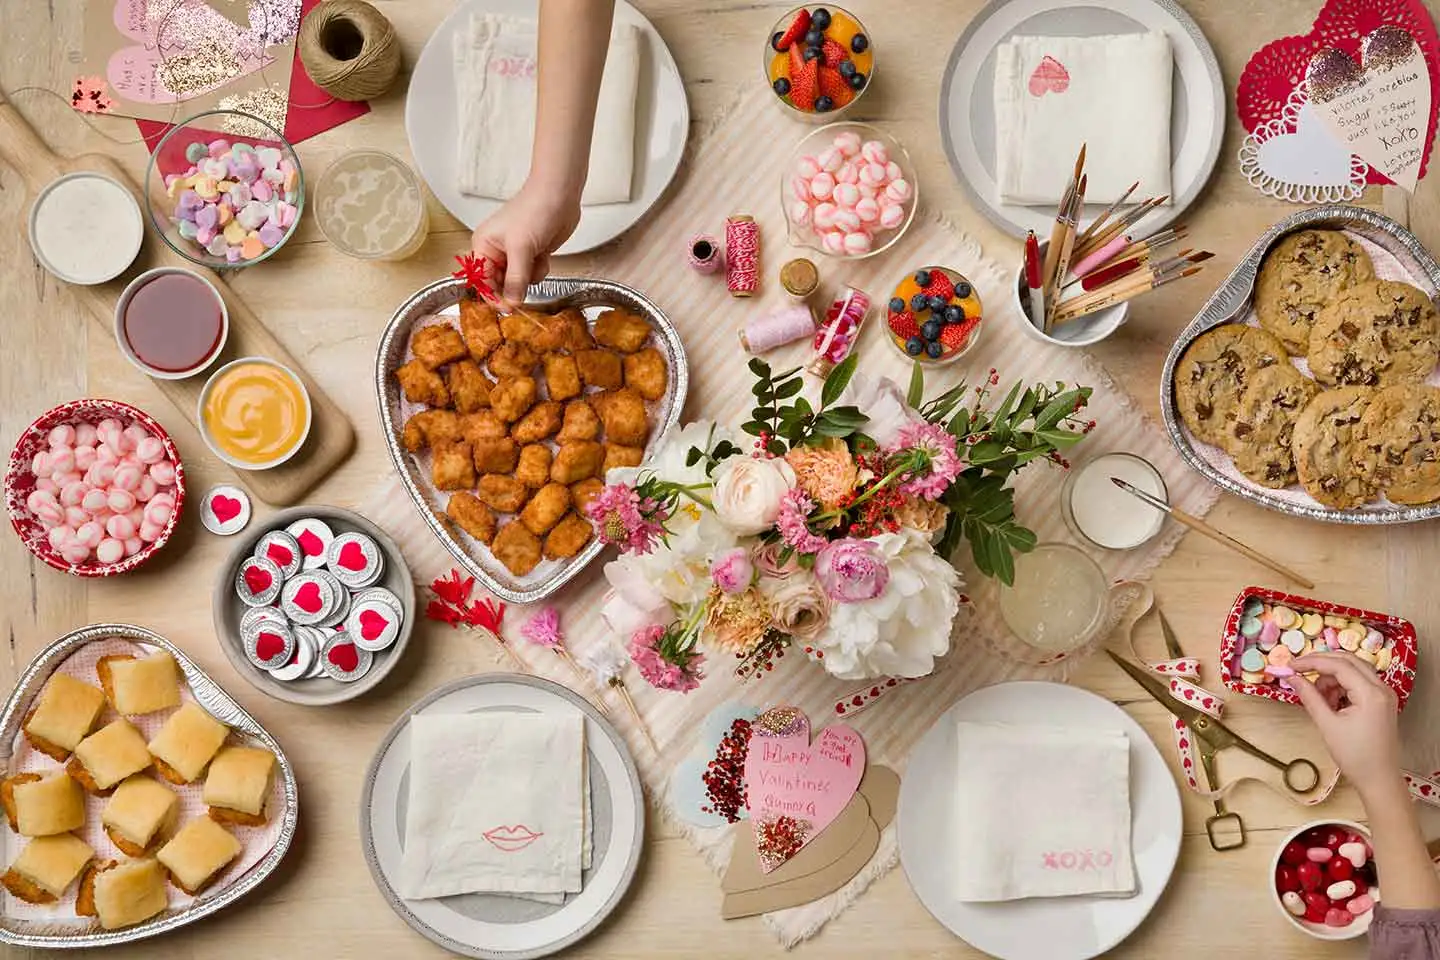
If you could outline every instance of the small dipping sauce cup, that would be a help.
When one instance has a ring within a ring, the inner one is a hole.
[[[394,156],[377,150],[362,149],[345,154],[327,168],[315,186],[314,203],[316,222],[327,239],[341,251],[355,258],[388,261],[404,260],[418,251],[428,237],[428,218],[424,193],[416,176],[409,166]]]
[[[122,292],[115,310],[115,336],[121,351],[130,362],[151,377],[173,380],[187,378],[209,366],[220,355],[228,335],[228,311],[222,296],[211,282],[194,271],[179,267],[161,267],[141,273]]]
[[[1163,526],[1165,515],[1114,484],[1110,477],[1117,477],[1160,500],[1168,502],[1168,492],[1160,472],[1146,460],[1131,453],[1117,452],[1103,455],[1073,468],[1068,474],[1062,488],[1061,505],[1063,519],[1072,533],[1084,542],[1104,549],[1121,550],[1139,547],[1157,535]]]
[[[261,470],[277,466],[291,458],[304,444],[311,426],[312,410],[307,391],[297,375],[287,367],[267,358],[247,357],[225,364],[212,375],[201,391],[197,418],[202,435],[210,449],[225,462],[240,469]]]
[[[1016,554],[1014,585],[999,587],[999,610],[1011,634],[1001,654],[1018,662],[1039,665],[1055,664],[1094,645],[1106,620],[1109,586],[1103,570],[1083,550],[1063,542],[1040,543],[1030,553]]]

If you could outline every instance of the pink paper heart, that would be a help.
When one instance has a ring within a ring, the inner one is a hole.
[[[769,873],[797,853],[834,821],[856,792],[865,768],[865,746],[859,734],[847,726],[829,725],[812,744],[808,719],[797,707],[772,708],[755,720],[745,766],[747,801],[763,871]]]
[[[1045,55],[1029,77],[1028,88],[1031,95],[1038,98],[1049,92],[1063,93],[1069,88],[1070,76],[1065,67],[1049,55]]]

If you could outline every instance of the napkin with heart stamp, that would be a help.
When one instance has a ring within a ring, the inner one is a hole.
[[[956,726],[958,773],[956,800],[955,897],[962,902],[995,902],[1037,897],[1092,895],[1127,897],[1137,892],[1132,853],[1128,739],[1123,731],[960,721]]]
[[[1057,205],[1072,175],[1074,158],[1082,144],[1086,144],[1087,202],[1105,204],[1116,200],[1138,178],[1137,197],[1169,195],[1171,188],[1172,51],[1166,34],[1155,32],[1084,37],[1016,36],[996,46],[994,92],[997,179],[1001,203]]]
[[[561,896],[581,892],[586,820],[584,717],[579,712],[559,714],[484,712],[465,714],[418,714],[409,720],[411,759],[400,889],[405,899],[423,899],[466,893]]]

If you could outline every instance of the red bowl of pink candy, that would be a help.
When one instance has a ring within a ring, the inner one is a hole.
[[[52,408],[27,427],[12,449],[4,484],[6,507],[15,530],[32,554],[55,569],[83,577],[105,577],[127,572],[142,564],[168,541],[181,515],[185,490],[183,465],[172,439],[154,419],[131,405],[109,399],[80,399]]]
[[[1277,906],[1294,927],[1321,940],[1342,940],[1360,936],[1369,928],[1380,894],[1369,832],[1363,825],[1349,821],[1314,821],[1295,830],[1281,844],[1273,861],[1272,895]]]

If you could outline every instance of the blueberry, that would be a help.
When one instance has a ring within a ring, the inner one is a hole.
[[[905,348],[907,354],[914,356],[918,356],[927,349],[927,345],[923,339],[919,337],[911,337],[906,341]]]
[[[813,47],[822,47],[825,39],[822,29],[817,29],[814,25],[814,19],[812,14],[812,25],[806,34],[804,40],[807,45]]]
[[[950,324],[961,323],[965,318],[964,310],[960,306],[952,304],[947,306],[944,311],[944,319],[946,323]]]
[[[927,302],[929,309],[934,312],[943,312],[948,303],[944,298],[937,295],[928,297]]]
[[[809,62],[820,58],[822,54],[820,47],[809,46],[804,49],[802,56],[805,62]]]
[[[783,50],[780,45],[783,36],[783,32],[776,32],[772,37],[771,43],[772,49],[779,51]]]
[[[938,339],[943,329],[943,325],[941,321],[934,319],[929,319],[921,327],[921,333],[926,341],[934,341]]]
[[[830,97],[822,95],[816,98],[814,105],[815,110],[822,113],[830,111],[834,105],[833,101]]]
[[[954,289],[955,295],[959,298],[964,299],[969,297],[972,293],[972,287],[968,282],[960,281],[955,284]]]
[[[784,77],[779,77],[774,80],[773,85],[776,94],[783,97],[789,93],[791,88],[790,81]]]
[[[821,7],[815,9],[811,15],[811,26],[822,31],[829,27],[832,21],[831,13],[825,8]]]
[[[867,36],[862,33],[857,33],[851,40],[851,48],[853,52],[857,54],[865,52],[869,46],[869,42]]]
[[[840,62],[838,69],[839,74],[847,79],[855,75],[857,69],[852,61],[847,59]]]
[[[910,301],[911,311],[918,312],[928,309],[928,298],[922,293],[918,293],[913,295]]]
[[[864,73],[857,72],[848,78],[851,87],[857,91],[862,89],[866,86],[867,79]]]
[[[929,271],[925,270],[919,270],[914,275],[914,279],[917,285],[921,287],[928,287],[931,282],[931,275]]]
[[[904,311],[906,306],[905,300],[899,297],[895,297],[890,300],[888,305],[891,313],[900,313]]]
[[[933,359],[939,359],[943,354],[945,350],[944,345],[936,341],[926,344],[925,350],[928,356]]]

